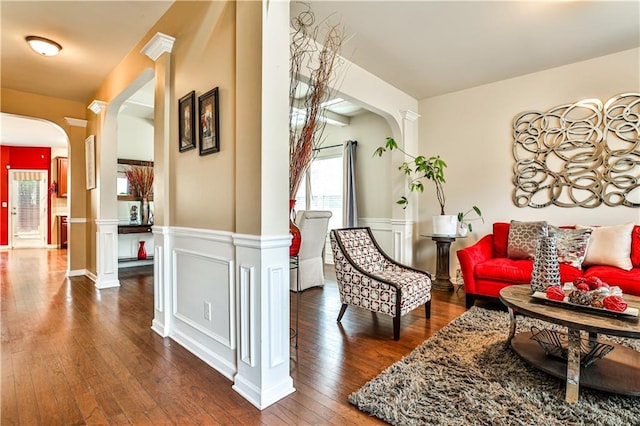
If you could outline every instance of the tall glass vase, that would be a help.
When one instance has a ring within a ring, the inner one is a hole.
[[[560,286],[560,281],[559,264],[557,252],[557,238],[554,234],[553,236],[543,236],[538,238],[537,242],[532,274],[531,281],[531,287],[533,292],[539,291],[544,292],[548,286]]]
[[[142,198],[141,207],[141,224],[144,225],[149,225],[149,215],[150,211],[149,202],[148,198]]]
[[[295,225],[294,220],[293,213],[294,211],[295,199],[289,201],[290,209],[290,233],[292,236],[292,240],[290,248],[290,256],[295,256],[299,253],[301,242],[301,234],[299,228]]]

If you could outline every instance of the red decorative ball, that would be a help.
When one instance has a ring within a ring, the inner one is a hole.
[[[620,312],[624,312],[627,308],[627,304],[621,296],[606,296],[602,301],[604,308],[613,311]]]
[[[558,286],[551,286],[546,288],[546,295],[548,299],[554,300],[563,301],[565,297],[565,294],[563,290]]]

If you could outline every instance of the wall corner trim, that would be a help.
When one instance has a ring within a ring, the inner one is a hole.
[[[107,103],[103,101],[98,100],[94,100],[89,104],[88,109],[90,110],[96,114],[98,114],[103,111],[106,107]]]
[[[87,120],[69,117],[64,117],[64,119],[70,126],[86,128],[87,126],[88,121]]]
[[[141,53],[147,56],[155,62],[163,53],[171,53],[174,43],[176,39],[173,37],[159,32],[154,35],[146,45],[141,49]]]
[[[403,119],[414,122],[415,121],[421,116],[421,115],[413,111],[407,110],[402,110],[401,113]]]

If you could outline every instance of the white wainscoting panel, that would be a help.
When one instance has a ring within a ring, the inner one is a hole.
[[[164,277],[162,273],[163,268],[164,264],[164,247],[160,246],[154,246],[154,308],[160,312],[164,312],[164,296],[163,292],[164,286]]]
[[[268,237],[245,235],[234,235],[234,243],[236,250],[236,262],[241,265],[240,280],[240,305],[245,307],[241,309],[239,331],[240,348],[239,353],[238,372],[234,378],[233,389],[259,409],[263,409],[295,391],[289,369],[290,340],[289,335],[289,253],[290,235]],[[257,272],[253,275],[247,271],[252,269]]]
[[[234,349],[235,345],[234,337],[235,287],[233,269],[233,261],[192,251],[175,248],[174,253],[174,268],[177,283],[188,283],[188,285],[178,285],[174,287],[174,296],[173,315],[178,319],[188,324],[193,328],[223,344],[230,349]]]
[[[289,274],[289,268],[284,269],[282,266],[270,267],[267,269],[268,289],[269,294],[268,298],[272,303],[269,308],[269,329],[271,333],[270,341],[276,343],[288,338],[289,334],[289,315],[285,317],[281,312],[288,311],[289,303],[289,286],[284,287],[285,278],[284,274]],[[276,367],[284,362],[289,353],[283,353],[282,344],[272,344],[270,347],[270,368]],[[286,337],[282,336],[286,330]],[[286,325],[283,320],[287,320]]]
[[[234,250],[232,242],[232,234],[228,232],[183,228],[171,228],[169,232],[171,244],[171,268],[169,300],[165,302],[165,309],[171,312],[169,336],[184,346],[231,380],[237,371],[236,361],[236,294]]]
[[[97,227],[96,238],[96,270],[97,268],[95,284],[96,288],[101,289],[115,287],[120,287],[118,276],[117,245],[118,237],[117,228],[118,220],[96,220]]]
[[[234,382],[233,388],[260,410],[295,391],[290,373],[289,304],[289,235],[265,237],[199,229],[162,227],[154,227],[155,266],[153,330],[164,337],[170,337]]]
[[[172,268],[171,255],[172,242],[170,234],[170,228],[163,226],[153,226],[152,230],[154,239],[154,316],[151,329],[163,337],[169,336],[171,327],[171,306]]]
[[[255,285],[254,268],[240,264],[239,281],[239,324],[240,340],[239,344],[240,356],[240,361],[245,363],[251,367],[255,367],[255,329],[252,319],[256,314],[253,294],[255,293]]]

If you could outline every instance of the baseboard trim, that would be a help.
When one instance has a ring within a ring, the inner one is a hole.
[[[233,381],[233,378],[236,373],[236,369],[235,365],[230,363],[187,335],[178,331],[173,331],[169,337],[178,343],[224,376]]]
[[[91,279],[91,277],[89,277],[89,272],[85,269],[80,269],[78,270],[68,270],[67,273],[67,277],[86,276],[87,276]],[[95,279],[92,279],[92,281],[94,281],[95,283]]]
[[[164,327],[160,322],[159,322],[155,319],[153,319],[151,327],[151,330],[158,334],[159,335],[164,338],[169,336],[168,335],[165,325]]]
[[[289,376],[285,381],[263,392],[258,389],[251,383],[245,380],[240,376],[236,375],[232,389],[234,390],[256,407],[261,410],[266,408],[297,390],[293,387],[293,380]]]

